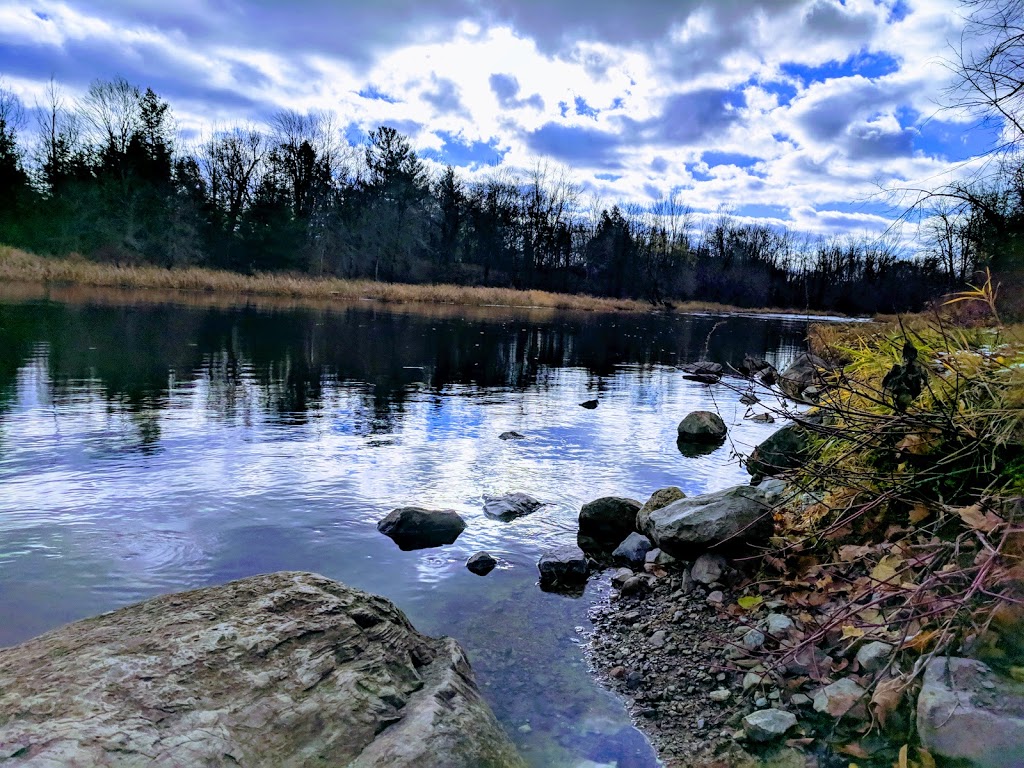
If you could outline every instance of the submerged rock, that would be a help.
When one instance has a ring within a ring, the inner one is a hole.
[[[516,431],[507,431],[499,434],[499,439],[504,440],[520,440],[525,439],[525,435],[522,434]]]
[[[579,405],[584,408],[589,409],[596,409],[600,402],[596,399],[592,399],[580,403]]]
[[[584,584],[587,578],[588,570],[586,557],[583,551],[577,547],[569,545],[547,553],[542,556],[538,563],[541,588],[547,590],[578,587]]]
[[[967,761],[977,768],[1021,768],[1024,764],[1024,684],[997,675],[983,662],[961,658],[935,657],[927,665],[917,705],[917,727],[922,746],[936,756]]]
[[[579,517],[578,545],[588,552],[599,551],[609,552],[635,530],[637,514],[642,506],[637,500],[619,497],[602,497],[582,506]]]
[[[403,550],[410,550],[434,547],[453,543],[466,527],[465,521],[453,510],[432,510],[416,507],[402,507],[394,510],[377,523],[377,530],[390,537]]]
[[[673,555],[684,556],[721,545],[728,549],[734,549],[747,542],[761,540],[770,535],[773,525],[765,489],[743,485],[700,496],[681,499],[651,513],[642,531],[659,547]]]
[[[167,766],[216,765],[300,766],[324,763],[362,768],[474,768],[481,765],[512,768],[525,766],[477,690],[467,659],[455,640],[418,634],[399,609],[387,600],[313,574],[286,572],[251,577],[216,587],[163,596],[60,628],[0,653],[0,759],[14,757],[18,766]]]
[[[724,440],[727,433],[726,425],[718,414],[708,411],[696,411],[687,415],[679,424],[677,429],[679,441],[695,443],[718,443]]]
[[[508,521],[528,515],[540,508],[544,503],[524,493],[516,492],[500,496],[484,495],[484,513],[489,517],[504,521]]]
[[[497,560],[488,553],[484,551],[480,551],[471,556],[467,561],[466,566],[468,570],[477,575],[484,576],[491,572],[497,566]]]

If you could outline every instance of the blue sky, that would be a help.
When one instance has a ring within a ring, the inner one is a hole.
[[[528,170],[542,163],[565,171],[579,186],[584,207],[625,201],[648,204],[670,193],[698,212],[716,216],[723,208],[742,218],[769,220],[816,233],[879,232],[900,212],[885,205],[885,189],[938,183],[990,146],[996,136],[976,129],[968,116],[941,108],[951,73],[944,64],[963,26],[956,0],[632,0],[463,0],[350,2],[346,0],[236,0],[81,0],[28,2],[0,0],[0,80],[31,109],[53,76],[74,100],[95,80],[120,76],[170,101],[184,142],[237,123],[265,123],[280,109],[333,111],[340,134],[352,139],[383,123],[400,128],[431,165],[454,164],[470,179],[506,168]]]

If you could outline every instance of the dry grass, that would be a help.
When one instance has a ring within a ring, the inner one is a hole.
[[[595,312],[651,312],[652,304],[630,299],[615,299],[532,290],[440,284],[420,285],[263,273],[252,275],[196,267],[169,269],[152,266],[120,266],[89,261],[77,255],[63,258],[43,257],[10,247],[0,245],[0,283],[58,284],[105,288],[129,288],[164,292],[184,292],[216,294],[226,297],[275,297],[285,299],[338,303],[360,300],[370,300],[393,304],[442,304],[447,305],[524,307]],[[672,307],[677,312],[742,313],[784,313],[788,310],[768,309],[746,309],[707,302],[686,302]]]

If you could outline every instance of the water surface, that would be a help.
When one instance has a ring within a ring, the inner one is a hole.
[[[800,319],[560,314],[545,309],[385,308],[378,305],[285,307],[271,302],[231,307],[214,300],[155,302],[133,294],[75,293],[44,297],[32,291],[0,300],[0,617],[0,645],[14,644],[60,624],[164,593],[281,569],[311,570],[392,599],[422,632],[454,635],[468,651],[483,691],[523,755],[535,766],[610,764],[625,768],[657,765],[652,749],[630,723],[622,703],[593,680],[580,649],[589,609],[608,587],[596,578],[581,599],[545,593],[536,587],[536,560],[545,549],[574,541],[580,505],[604,494],[645,499],[660,486],[679,485],[689,496],[748,481],[732,453],[747,451],[775,428],[748,421],[734,391],[683,380],[676,365],[701,358],[738,364],[749,351],[781,366],[799,350],[806,328]],[[404,553],[375,530],[376,522],[394,507],[411,504],[459,510],[469,525],[452,546]],[[717,409],[730,427],[730,442],[702,456],[683,456],[675,444],[676,423],[694,409]],[[502,524],[482,515],[483,494],[526,491],[549,505],[527,518]],[[482,548],[500,558],[500,568],[483,579],[465,570],[465,558]],[[497,439],[509,429],[527,436],[518,442]],[[588,411],[577,404],[596,397],[600,407]]]

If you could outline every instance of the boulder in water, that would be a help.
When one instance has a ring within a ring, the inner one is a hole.
[[[719,443],[723,441],[727,432],[726,425],[718,414],[707,411],[696,411],[687,415],[679,424],[677,429],[679,441],[694,443]]]
[[[465,521],[453,510],[430,510],[418,507],[402,507],[394,510],[377,523],[377,530],[390,537],[403,550],[411,550],[434,547],[453,543],[466,527]]]

